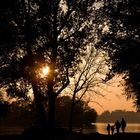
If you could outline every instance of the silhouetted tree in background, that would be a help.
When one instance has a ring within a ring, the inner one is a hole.
[[[94,98],[95,95],[103,96],[103,94],[102,94],[97,87],[105,84],[104,80],[105,80],[108,69],[106,64],[107,60],[108,62],[106,54],[104,53],[100,50],[95,49],[95,47],[93,46],[88,46],[87,51],[87,55],[81,57],[82,61],[79,66],[73,77],[70,78],[70,83],[65,90],[67,94],[68,93],[72,96],[71,105],[70,117],[69,128],[71,132],[72,130],[73,120],[75,107],[77,103],[78,103],[82,100],[84,100],[88,103],[87,104],[92,100],[91,98]],[[89,98],[90,97],[90,100]]]
[[[97,121],[98,122],[106,123],[111,122],[109,123],[114,123],[114,121],[118,119],[120,122],[123,116],[127,122],[128,123],[140,123],[140,119],[139,121],[140,116],[140,112],[129,111],[123,110],[115,110],[110,112],[109,111],[105,111],[101,114],[98,116]]]
[[[136,0],[117,0],[119,1],[113,0],[115,1],[106,1],[104,2],[104,6],[101,8],[103,13],[102,18],[106,19],[106,23],[108,26],[108,32],[103,33],[102,40],[99,44],[104,49],[108,52],[109,56],[111,59],[110,67],[111,71],[109,77],[108,75],[109,80],[115,73],[122,74],[125,81],[126,93],[127,97],[131,99],[131,97],[135,99],[135,103],[139,110],[140,104],[140,57],[139,53],[140,49],[140,38],[139,34],[140,30],[140,21],[138,20],[140,17],[140,1]]]
[[[86,101],[80,100],[75,106],[73,117],[73,126],[76,127],[81,127],[85,124],[87,125],[91,125],[91,123],[95,122],[97,117],[97,112],[93,109],[92,109],[87,105]],[[57,103],[56,110],[56,120],[58,123],[58,125],[65,127],[69,127],[69,123],[70,117],[71,106],[72,98],[69,96],[65,96],[57,98],[56,105]]]
[[[9,107],[9,106],[8,102],[1,102],[0,100],[0,118],[4,116],[8,113]]]
[[[88,126],[93,125],[90,123],[95,123],[96,121],[97,116],[97,112],[93,109],[89,108],[89,111],[88,109],[86,110],[85,111],[83,115],[83,124],[87,125]]]

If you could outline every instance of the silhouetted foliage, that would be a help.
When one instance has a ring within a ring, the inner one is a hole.
[[[95,123],[97,118],[97,113],[94,109],[88,108],[90,109],[86,111],[86,109],[83,115],[83,124],[88,125],[86,126],[91,125],[91,123]]]
[[[119,1],[113,0],[115,1],[105,1],[104,6],[102,9],[103,14],[103,18],[106,19],[106,22],[108,26],[108,31],[104,33],[103,34],[102,38],[102,42],[99,43],[100,46],[107,51],[112,62],[110,64],[111,71],[109,76],[108,77],[109,79],[116,73],[122,74],[124,76],[126,88],[126,94],[128,98],[133,97],[135,98],[135,102],[139,110],[140,100],[140,57],[139,53],[140,49],[140,38],[139,34],[140,30],[140,21],[138,20],[140,17],[140,1],[136,0],[117,0]]]
[[[0,2],[0,87],[10,95],[14,97],[19,97],[23,99],[28,99],[29,92],[33,92],[35,102],[38,113],[38,120],[41,125],[45,128],[46,120],[46,115],[44,107],[46,104],[48,107],[48,121],[50,127],[54,127],[55,111],[55,101],[57,96],[66,88],[69,83],[69,77],[73,76],[81,60],[80,56],[85,54],[84,52],[87,45],[94,41],[94,35],[91,31],[93,28],[93,24],[94,20],[90,19],[93,17],[93,5],[95,0],[79,0],[81,1],[53,0],[49,1],[45,0],[6,0]],[[40,71],[42,67],[46,65],[46,64],[50,67],[50,72],[47,76],[43,78],[39,76]]]
[[[0,118],[4,116],[8,113],[9,107],[9,106],[8,102],[0,102]]]
[[[34,123],[36,123],[36,110],[33,110],[33,107],[24,108],[17,106],[16,102],[15,104],[8,104],[8,106],[3,115],[3,117],[1,117],[0,122],[1,130],[4,127],[19,127],[23,129],[24,128],[28,127]],[[0,112],[2,113],[1,110]]]
[[[74,127],[79,126],[80,128],[83,124],[92,125],[90,124],[96,121],[97,113],[94,109],[92,109],[87,105],[85,101],[81,100],[80,100],[75,106],[73,117],[73,125]],[[58,125],[62,126],[69,127],[70,114],[72,98],[69,96],[62,96],[64,97],[60,97],[57,99],[56,106],[56,120],[58,123]]]

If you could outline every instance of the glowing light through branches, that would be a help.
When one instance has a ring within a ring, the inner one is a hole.
[[[50,72],[50,68],[46,65],[47,66],[42,67],[40,70],[39,74],[41,78],[42,78],[46,77],[49,73]]]
[[[42,70],[42,74],[44,75],[48,75],[49,71],[49,67],[47,66],[45,66]]]

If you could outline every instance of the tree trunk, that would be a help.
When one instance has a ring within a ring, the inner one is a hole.
[[[48,135],[49,133],[48,138],[49,140],[53,140],[55,136],[55,93],[53,91],[53,86],[50,86],[49,84],[48,88],[49,86],[48,91],[48,118],[47,123],[48,127],[47,125],[48,131]]]
[[[48,123],[49,129],[54,129],[55,127],[55,102],[56,96],[53,90],[53,79],[52,81],[53,77],[52,79],[53,76],[51,76],[49,77],[48,90]]]
[[[49,129],[52,129],[52,131],[55,127],[55,95],[52,91],[52,93],[49,93],[49,104],[48,117],[48,121]]]
[[[36,106],[37,114],[37,121],[39,122],[37,122],[40,127],[45,128],[46,128],[47,122],[46,114],[44,106],[41,99],[41,94],[39,90],[38,91],[38,86],[35,84],[31,85],[33,86],[34,98]]]
[[[69,131],[72,132],[73,128],[73,121],[74,113],[75,99],[75,95],[74,93],[72,100],[70,114],[69,127]]]
[[[48,103],[49,101],[48,108],[48,123],[50,131],[53,132],[53,131],[55,127],[55,107],[56,93],[54,91],[55,71],[56,58],[57,54],[57,47],[55,47],[56,45],[55,43],[51,45],[53,46],[53,47],[51,64],[49,65],[50,69],[50,72],[48,76],[48,86],[47,84],[48,90],[48,96],[49,100]]]

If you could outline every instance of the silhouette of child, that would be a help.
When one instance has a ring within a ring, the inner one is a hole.
[[[113,124],[111,127],[111,133],[113,136],[114,132],[115,129]]]
[[[110,124],[108,124],[106,130],[107,128],[108,134],[109,136],[110,134],[111,127]]]

